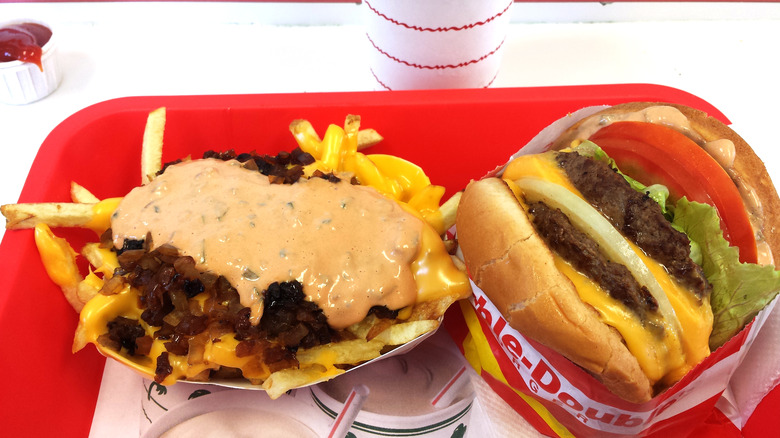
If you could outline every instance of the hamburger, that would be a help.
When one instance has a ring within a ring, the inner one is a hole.
[[[463,192],[456,221],[458,243],[471,278],[488,296],[514,329],[567,357],[625,400],[644,403],[681,379],[690,370],[739,331],[774,298],[780,286],[780,274],[772,265],[780,247],[776,231],[778,197],[763,165],[744,141],[727,126],[699,111],[687,107],[649,103],[633,103],[611,107],[572,123],[542,154],[516,156],[494,176],[471,182]]]

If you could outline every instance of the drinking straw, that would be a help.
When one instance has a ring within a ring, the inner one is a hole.
[[[347,398],[344,405],[343,409],[335,419],[330,432],[327,438],[345,437],[347,432],[350,428],[361,409],[370,391],[366,386],[361,384],[354,387]]]
[[[431,400],[431,404],[435,407],[447,406],[450,404],[457,393],[457,390],[465,384],[467,380],[461,378],[466,372],[466,366],[463,366],[444,386],[435,397]]]

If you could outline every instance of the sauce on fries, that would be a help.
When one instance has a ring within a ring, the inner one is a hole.
[[[241,377],[263,387],[274,398],[293,388],[328,379],[435,329],[449,304],[470,294],[467,276],[453,261],[442,238],[453,223],[458,196],[439,206],[444,188],[432,185],[420,167],[396,157],[363,155],[360,150],[382,139],[374,130],[360,130],[360,117],[348,116],[343,127],[330,125],[322,140],[307,120],[295,120],[289,127],[297,143],[296,162],[283,153],[274,158],[212,153],[208,159],[185,161],[165,168],[160,162],[166,110],[162,108],[149,113],[142,150],[142,185],[125,197],[100,201],[77,183],[71,186],[72,203],[15,204],[1,207],[9,229],[35,227],[36,243],[49,275],[80,315],[73,351],[93,342],[101,352],[166,385],[181,379],[201,381],[225,377]],[[63,226],[91,228],[103,241],[87,244],[80,253],[90,262],[90,271],[83,275],[76,266],[76,252],[49,228]],[[265,161],[284,161],[284,165],[264,172]],[[268,248],[248,255],[241,252],[246,248]]]

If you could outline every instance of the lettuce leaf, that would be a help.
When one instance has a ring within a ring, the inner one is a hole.
[[[762,309],[780,292],[780,271],[776,271],[773,267],[739,262],[739,250],[735,247],[731,247],[723,236],[717,211],[711,206],[681,198],[674,208],[673,225],[679,226],[688,236],[691,241],[696,242],[701,250],[702,264],[705,275],[712,286],[711,303],[714,318],[713,329],[710,339],[710,347],[713,351],[739,332]]]

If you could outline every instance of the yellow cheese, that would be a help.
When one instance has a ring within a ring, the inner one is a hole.
[[[643,328],[638,316],[624,305],[613,298],[603,289],[556,254],[555,259],[556,267],[573,282],[582,301],[596,309],[604,323],[616,329],[621,335],[625,341],[628,349],[636,358],[640,366],[649,379],[654,382],[660,380],[669,373],[671,367],[670,362],[674,354],[681,358],[680,344],[671,337],[660,338]]]
[[[48,275],[53,282],[59,286],[75,286],[81,279],[76,260],[77,254],[65,239],[55,236],[48,225],[44,223],[39,223],[35,225],[34,236],[39,255]]]
[[[502,176],[504,179],[513,181],[525,177],[536,177],[557,184],[582,197],[578,190],[572,185],[565,173],[557,164],[555,160],[555,155],[550,152],[545,154],[538,154],[521,156],[513,160],[506,168]]]
[[[383,154],[373,154],[366,156],[376,167],[380,172],[386,175],[393,175],[398,183],[401,189],[397,200],[404,202],[409,202],[413,196],[431,185],[430,180],[421,168],[415,164],[396,156]],[[436,200],[436,207],[438,207],[438,200]]]
[[[667,380],[672,383],[677,381],[692,368],[710,354],[709,345],[709,339],[712,328],[713,320],[712,311],[708,297],[703,300],[698,300],[692,292],[687,290],[671,277],[663,266],[649,257],[639,248],[629,242],[634,249],[659,282],[670,301],[680,324],[682,346],[684,350],[684,364],[674,370],[667,376]]]
[[[120,196],[115,198],[109,198],[99,202],[93,206],[93,218],[84,226],[100,234],[107,230],[110,226],[110,218],[122,199]]]
[[[345,134],[344,130],[340,127],[336,125],[329,125],[323,138],[322,145],[322,154],[320,158],[324,167],[334,171],[338,170],[341,162],[341,150]]]
[[[412,263],[412,269],[418,290],[417,302],[426,302],[452,295],[458,299],[467,298],[471,291],[468,277],[453,264],[451,257],[447,252],[439,235],[432,227],[423,227],[419,251],[416,259]]]
[[[708,340],[712,325],[712,312],[707,299],[700,301],[671,277],[663,266],[649,257],[638,247],[627,240],[629,244],[659,282],[670,302],[682,330],[679,336],[668,321],[654,321],[666,327],[664,338],[657,337],[644,327],[636,315],[587,277],[575,269],[567,262],[556,255],[556,265],[574,284],[582,300],[597,310],[603,322],[617,329],[625,341],[628,348],[637,359],[642,369],[653,382],[658,381],[668,384],[675,382],[709,354]],[[503,174],[503,178],[514,180],[529,176],[556,183],[582,198],[581,194],[571,183],[562,169],[557,165],[553,153],[536,155],[522,156],[510,163]],[[516,196],[520,198],[520,190],[515,184],[509,183]]]

